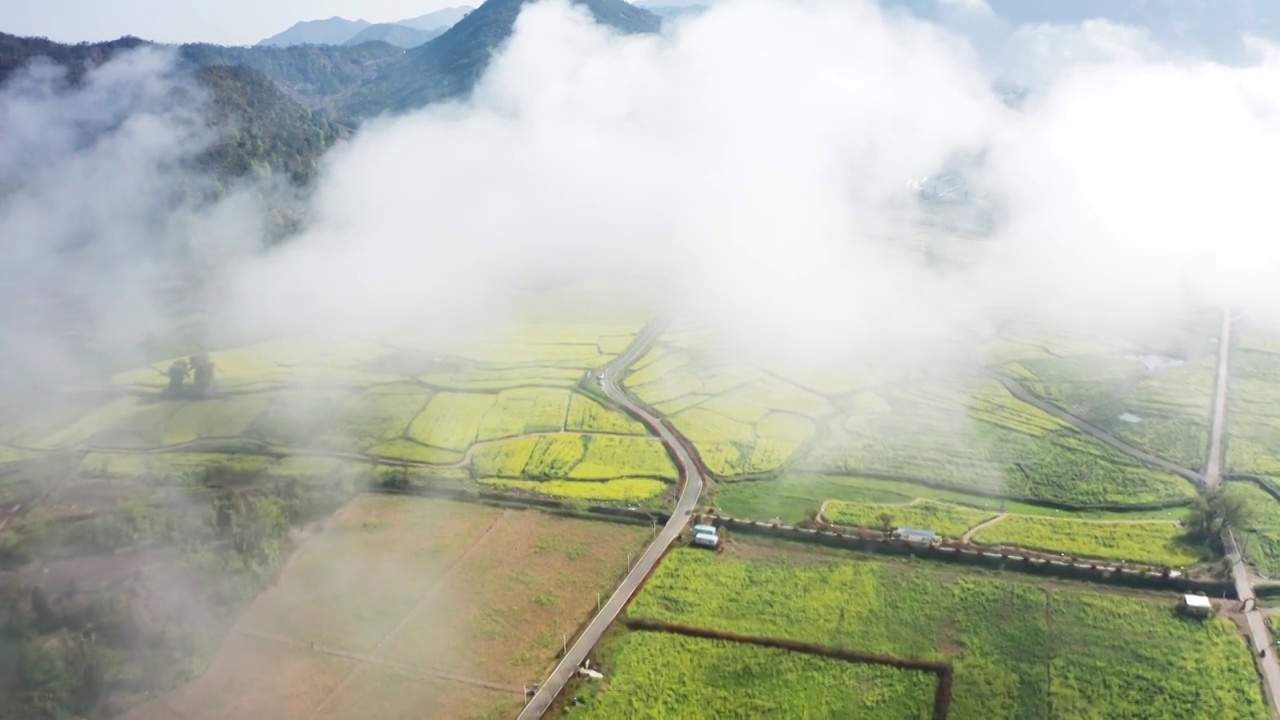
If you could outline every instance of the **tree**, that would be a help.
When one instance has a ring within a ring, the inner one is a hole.
[[[1227,492],[1224,486],[1219,486],[1205,495],[1199,496],[1193,505],[1191,513],[1187,521],[1188,534],[1221,550],[1221,534],[1229,527],[1244,528],[1251,522],[1252,511],[1243,496]]]
[[[168,370],[169,382],[167,392],[171,395],[177,396],[181,394],[189,369],[188,363],[185,360],[179,359],[173,362]]]
[[[893,528],[892,524],[894,519],[893,515],[886,511],[880,513],[878,517],[881,527],[885,532],[889,532]]]
[[[206,396],[211,390],[213,386],[215,365],[204,352],[190,357],[189,362],[194,372],[194,378],[193,383],[196,395],[200,397]]]

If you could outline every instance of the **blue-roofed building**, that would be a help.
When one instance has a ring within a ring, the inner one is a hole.
[[[897,528],[892,532],[893,537],[897,539],[920,544],[932,545],[939,540],[938,535],[932,531],[924,529],[910,528]]]

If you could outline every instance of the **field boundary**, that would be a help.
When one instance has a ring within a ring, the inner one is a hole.
[[[866,529],[844,530],[793,526],[718,516],[714,523],[731,531],[843,549],[901,556],[917,556],[937,561],[983,565],[999,570],[1009,570],[1073,580],[1136,588],[1177,590],[1183,592],[1201,592],[1214,597],[1238,599],[1234,584],[1226,581],[1192,579],[1170,568],[1072,557],[1023,549],[975,545],[956,542],[928,545],[895,539],[883,533]]]
[[[933,720],[947,720],[951,693],[953,670],[949,664],[937,662],[908,659],[860,651],[776,638],[743,635],[677,624],[628,617],[625,623],[629,630],[673,634],[696,638],[746,644],[812,655],[854,663],[889,666],[897,669],[919,671],[934,674],[938,680],[935,690]]]

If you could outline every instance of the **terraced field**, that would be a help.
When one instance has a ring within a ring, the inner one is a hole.
[[[738,354],[699,343],[696,330],[669,331],[624,381],[628,389],[663,413],[695,446],[709,470],[724,479],[795,470],[825,474],[870,475],[921,480],[931,484],[1004,496],[1083,505],[1148,503],[1191,498],[1195,489],[1184,479],[1134,460],[1055,416],[1015,397],[1000,383],[975,368],[954,367],[927,371],[905,368],[846,367],[821,371],[744,364]],[[1194,376],[1144,384],[1172,396],[1201,379]],[[1168,413],[1188,421],[1198,401],[1193,398]],[[1135,396],[1156,402],[1156,390],[1144,390]],[[1202,425],[1207,433],[1207,399]],[[1141,371],[1142,362],[1126,360]]]
[[[955,671],[950,717],[956,720],[1097,717],[1101,707],[1112,717],[1170,720],[1201,718],[1207,706],[1221,717],[1266,719],[1268,712],[1253,671],[1249,650],[1229,620],[1190,621],[1177,618],[1168,595],[1106,594],[1037,583],[1008,575],[960,574],[933,565],[852,560],[846,555],[801,549],[786,543],[754,543],[738,539],[727,557],[689,549],[671,552],[630,607],[631,616],[747,635],[786,638],[906,658],[950,661]],[[615,676],[602,701],[618,686],[633,688],[634,697],[656,698],[616,675],[629,670],[643,680],[661,672],[643,652],[603,669]],[[698,692],[732,694],[740,676],[728,673],[707,679],[712,689]],[[1182,667],[1197,667],[1198,673],[1180,672]]]
[[[41,417],[9,421],[0,427],[0,453],[16,454],[86,447],[112,452],[110,462],[121,472],[131,461],[122,456],[129,451],[184,451],[186,466],[211,455],[267,450],[300,454],[345,453],[422,464],[445,476],[466,470],[476,479],[553,495],[608,498],[658,495],[675,475],[674,466],[640,423],[576,389],[589,370],[607,362],[628,345],[639,325],[525,325],[429,347],[401,341],[365,341],[306,336],[209,354],[216,367],[216,389],[207,399],[167,392],[169,360],[112,376],[109,388],[87,388],[77,401]],[[133,464],[156,468],[156,462],[139,460]]]

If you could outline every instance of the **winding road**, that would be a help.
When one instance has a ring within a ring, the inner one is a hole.
[[[592,619],[520,714],[517,720],[532,720],[542,717],[637,590],[691,518],[703,486],[703,479],[698,465],[671,431],[654,414],[631,399],[619,386],[620,376],[650,348],[662,330],[662,324],[652,323],[645,327],[628,348],[617,358],[602,369],[601,386],[608,397],[654,430],[677,462],[682,488],[674,510],[670,518],[596,615]]]
[[[1224,550],[1231,565],[1231,574],[1240,600],[1247,609],[1244,614],[1259,673],[1262,678],[1273,717],[1280,718],[1280,669],[1265,618],[1258,609],[1251,577],[1232,530],[1228,527],[1223,533]],[[1219,352],[1212,417],[1209,452],[1205,475],[1207,486],[1213,490],[1223,481],[1221,473],[1224,447],[1231,337],[1231,315],[1228,309],[1224,313],[1219,337]],[[1265,655],[1258,657],[1257,652],[1265,649]]]

